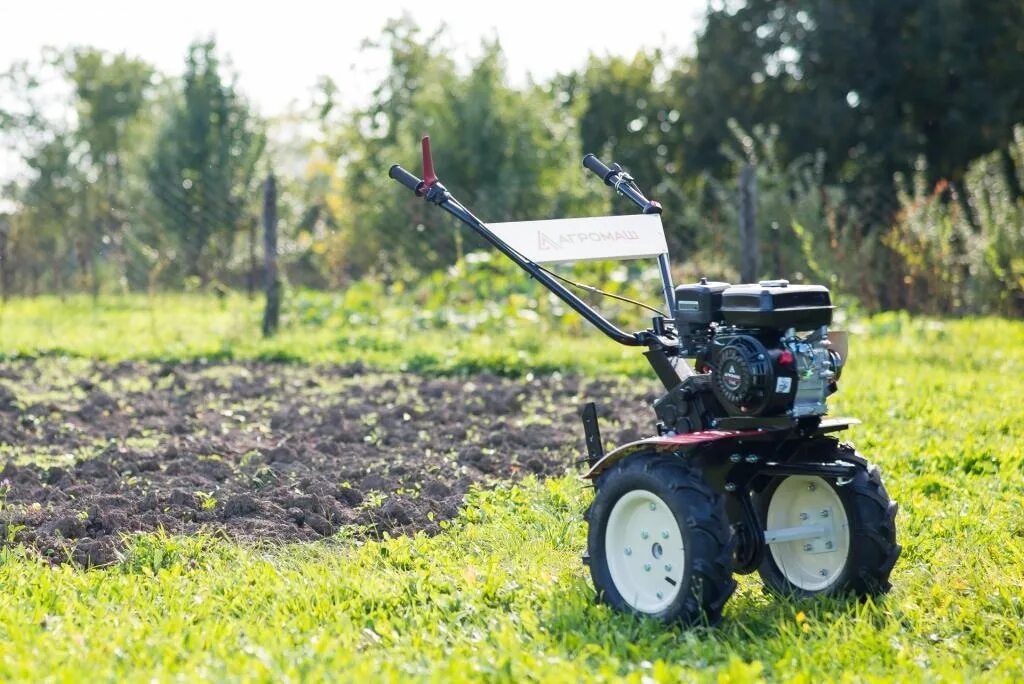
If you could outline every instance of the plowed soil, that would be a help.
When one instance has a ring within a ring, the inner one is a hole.
[[[557,375],[513,380],[487,375],[453,378],[374,372],[360,366],[304,366],[252,363],[164,365],[141,363],[106,364],[55,358],[0,362],[0,544],[21,544],[51,561],[101,565],[118,561],[125,534],[162,529],[172,534],[205,531],[245,541],[299,541],[326,538],[343,528],[360,535],[437,533],[440,522],[456,515],[469,486],[534,475],[544,477],[574,471],[585,452],[577,411],[586,399],[599,401],[604,440],[621,444],[651,431],[655,382],[595,381]]]

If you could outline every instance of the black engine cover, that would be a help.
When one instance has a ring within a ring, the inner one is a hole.
[[[792,285],[786,280],[764,281],[758,284],[734,285],[721,291],[721,316],[726,324],[743,328],[773,329],[779,331],[794,328],[801,330],[809,330],[831,324],[833,309],[828,288],[818,285]]]
[[[783,349],[769,349],[757,338],[745,333],[716,339],[711,350],[712,390],[715,396],[731,416],[769,416],[783,414],[792,407],[797,383],[796,376],[791,363],[789,367],[782,367],[778,361]]]

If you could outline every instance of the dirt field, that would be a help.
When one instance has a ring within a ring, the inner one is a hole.
[[[585,452],[577,412],[585,397],[599,400],[605,439],[619,443],[650,431],[655,384],[593,381],[560,376],[509,380],[485,374],[464,379],[372,373],[359,366],[319,367],[251,363],[170,365],[127,363],[114,365],[57,359],[3,362],[0,372],[0,543],[20,542],[53,561],[96,565],[116,562],[124,533],[162,529],[171,533],[216,532],[241,540],[314,541],[348,525],[366,535],[438,532],[440,522],[455,515],[469,486],[530,475],[549,476],[572,470]]]

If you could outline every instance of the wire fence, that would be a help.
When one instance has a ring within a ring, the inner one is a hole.
[[[979,290],[980,276],[1000,269],[1013,275],[1013,252],[1022,241],[1020,200],[1007,191],[988,190],[989,175],[977,171],[974,185],[906,188],[908,180],[892,188],[834,188],[772,168],[757,169],[753,219],[759,276],[822,283],[858,300],[869,310],[902,308],[930,312],[1010,310],[1020,298],[1012,284],[993,279]],[[258,291],[263,285],[263,236],[260,213],[262,178],[229,194],[197,183],[126,173],[115,193],[81,181],[45,202],[0,204],[0,291],[6,296],[87,292],[95,296],[122,292],[190,289]],[[326,193],[316,194],[292,178],[281,189],[279,252],[284,280],[298,287],[337,288],[361,277],[395,280],[421,279],[489,246],[448,216],[389,181],[383,171],[372,187],[333,210]],[[663,182],[647,192],[665,204],[664,222],[677,282],[691,282],[702,276],[739,283],[743,249],[738,179],[716,179],[684,192]],[[582,171],[563,188],[547,189],[511,182],[500,187],[452,191],[484,220],[523,220],[635,212],[628,202],[614,196]],[[999,208],[999,218],[982,225],[979,218],[960,209],[974,205]],[[994,244],[1008,263],[986,263],[985,244]],[[638,288],[657,301],[657,285],[654,279]],[[646,272],[641,266],[626,268],[627,278],[636,279]],[[596,274],[613,277],[610,268]],[[22,189],[33,179],[21,178]]]
[[[4,293],[26,295],[86,291],[94,294],[170,288],[220,287],[254,289],[260,286],[263,253],[260,219],[261,184],[254,182],[243,197],[231,198],[177,182],[154,183],[137,176],[126,178],[117,197],[89,199],[60,206],[22,206],[19,211],[0,213],[0,272]],[[441,270],[472,252],[489,248],[484,241],[443,213],[384,180],[379,187],[380,204],[361,216],[328,217],[321,205],[304,206],[282,190],[281,251],[282,265],[290,279],[299,284],[324,287],[366,274],[388,277],[401,273]],[[762,276],[811,275],[820,264],[808,264],[806,240],[837,248],[846,234],[868,235],[897,211],[891,204],[862,202],[856,212],[819,201],[805,205],[791,199],[781,203],[762,188],[755,213],[760,246],[760,272]],[[680,278],[708,276],[737,279],[741,255],[739,193],[734,183],[722,183],[717,197],[704,200],[668,196],[663,221]],[[566,198],[542,201],[529,197],[536,189],[507,186],[499,190],[458,191],[459,199],[484,220],[532,220],[636,211],[627,201],[616,198],[581,172],[580,191]],[[804,235],[794,233],[793,220],[803,223]]]

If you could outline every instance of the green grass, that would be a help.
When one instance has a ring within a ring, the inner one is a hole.
[[[803,681],[840,680],[1021,681],[1024,677],[1024,409],[1019,398],[1024,368],[1024,323],[989,319],[938,321],[887,315],[855,322],[852,355],[832,412],[865,420],[848,434],[863,452],[882,466],[890,493],[900,502],[899,535],[905,550],[893,574],[894,591],[880,602],[797,602],[765,598],[755,575],[743,578],[719,629],[686,631],[616,614],[594,603],[586,572],[579,560],[586,531],[579,515],[590,494],[573,477],[473,493],[461,516],[442,535],[360,543],[342,536],[320,545],[252,548],[219,539],[140,537],[131,540],[123,563],[101,571],[45,566],[12,549],[0,553],[0,679],[79,679],[86,673],[100,680],[263,679],[578,681],[586,679],[750,681],[759,677]],[[391,326],[380,334],[371,325],[372,307],[339,299],[310,297],[305,309],[293,304],[283,334],[267,343],[257,337],[258,307],[241,299],[159,298],[115,301],[98,310],[78,298],[64,307],[55,300],[16,301],[0,313],[0,353],[10,356],[44,352],[86,357],[180,359],[198,356],[347,362],[357,360],[392,369],[414,366],[449,373],[489,367],[510,374],[561,367],[593,375],[646,374],[642,359],[589,332],[580,340],[516,322],[510,331],[492,323],[453,330],[416,318],[413,306],[373,314]],[[345,319],[347,307],[364,319]]]
[[[470,374],[484,370],[512,376],[572,369],[591,372],[644,374],[645,362],[635,351],[612,344],[571,315],[565,316],[565,327],[556,328],[564,341],[564,330],[579,332],[582,337],[571,344],[546,344],[545,335],[552,333],[552,325],[535,323],[528,310],[496,310],[472,316],[456,309],[446,312],[425,311],[415,303],[387,304],[403,297],[361,285],[340,296],[301,292],[286,304],[281,332],[269,340],[259,334],[263,303],[236,294],[221,298],[193,295],[136,296],[101,299],[97,304],[87,297],[16,299],[0,306],[0,357],[57,355],[117,361],[127,359],[163,361],[253,359],[288,362],[363,363],[380,369]]]

